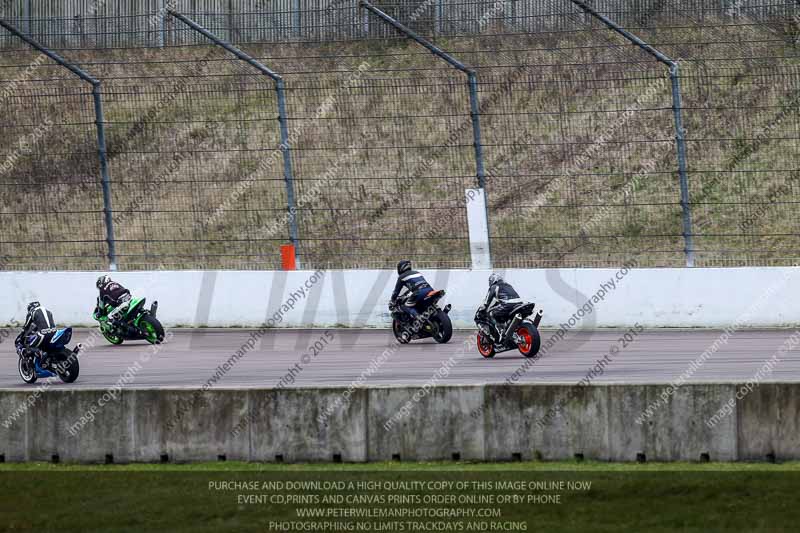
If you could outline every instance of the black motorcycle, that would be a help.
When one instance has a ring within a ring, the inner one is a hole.
[[[78,355],[82,347],[79,343],[74,349],[70,349],[65,345],[70,342],[72,335],[72,328],[58,328],[51,337],[47,346],[26,350],[22,341],[21,336],[17,338],[15,345],[18,356],[18,371],[20,376],[26,383],[31,384],[35,382],[40,378],[47,378],[57,376],[65,383],[73,383],[78,377],[80,368],[79,367]]]
[[[475,316],[475,322],[479,329],[477,336],[477,344],[479,352],[484,358],[492,358],[497,353],[518,349],[523,356],[530,358],[537,354],[541,345],[541,339],[538,327],[544,312],[540,309],[532,320],[528,319],[534,312],[535,303],[525,303],[518,306],[509,314],[510,318],[506,323],[497,325],[501,333],[499,343],[493,338],[490,320],[486,311],[479,309]]]
[[[451,308],[449,304],[443,308],[439,308],[438,303],[445,294],[444,290],[431,290],[415,307],[419,314],[415,320],[408,312],[404,310],[402,302],[393,302],[388,305],[392,316],[392,327],[395,338],[402,344],[406,344],[412,340],[432,337],[438,343],[444,344],[450,340],[453,332],[452,323],[448,314]]]

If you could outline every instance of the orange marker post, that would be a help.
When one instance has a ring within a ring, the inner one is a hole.
[[[280,246],[281,254],[282,270],[287,271],[291,271],[296,270],[296,261],[295,246],[292,244],[286,244]]]

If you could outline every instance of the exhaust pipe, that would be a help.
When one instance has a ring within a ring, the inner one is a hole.
[[[535,317],[533,321],[533,325],[538,329],[540,323],[543,316],[543,310],[539,309],[537,312]]]
[[[517,328],[522,321],[522,319],[518,313],[517,315],[515,315],[512,321],[509,325],[503,336],[504,339],[508,338],[509,334]]]
[[[157,312],[158,307],[158,303],[159,302],[155,301],[151,304],[150,310],[150,314],[155,317]]]

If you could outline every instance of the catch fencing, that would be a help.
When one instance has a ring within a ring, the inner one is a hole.
[[[279,269],[279,245],[295,240],[302,268],[385,268],[406,257],[423,267],[462,268],[471,266],[464,190],[479,185],[470,88],[464,75],[353,2],[95,2],[17,2],[0,2],[7,21],[101,80],[110,180],[110,201],[104,202],[91,87],[0,29],[0,218],[6,231],[0,238],[0,258],[5,269],[107,269],[109,248],[105,212],[112,212],[116,263],[120,269]],[[686,266],[690,252],[695,266],[790,265],[800,258],[795,208],[800,198],[798,155],[800,84],[798,3],[783,1],[598,1],[586,3],[677,63],[686,153],[686,195],[682,195],[673,88],[668,69],[570,0],[489,2],[459,1],[373,3],[476,72],[492,259],[495,268],[642,266]],[[278,74],[285,83],[286,131],[283,137],[275,82],[169,14],[171,7],[242,49]],[[288,147],[289,175],[283,157]]]
[[[205,42],[201,36],[182,31],[180,23],[168,16],[167,11],[173,9],[199,21],[221,38],[236,43],[311,41],[323,42],[371,37],[392,37],[397,35],[372,19],[359,9],[358,0],[0,0],[0,15],[47,46],[53,48],[122,48],[201,44]],[[577,30],[589,17],[572,18],[568,2],[557,0],[381,0],[373,3],[379,8],[402,21],[413,19],[413,29],[438,37],[481,34]],[[796,0],[593,0],[590,4],[623,25],[633,27],[644,25],[654,17],[669,24],[683,23],[688,15],[699,21],[716,22],[719,17],[744,17],[761,22],[794,16]],[[3,39],[0,45],[15,48],[18,44],[12,39]]]

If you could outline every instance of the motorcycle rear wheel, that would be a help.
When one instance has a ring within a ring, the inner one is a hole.
[[[77,356],[72,351],[65,349],[62,354],[63,360],[54,365],[56,373],[64,383],[72,383],[78,379],[80,368]]]
[[[165,337],[165,333],[162,325],[154,316],[147,314],[140,319],[139,326],[144,334],[146,340],[152,344],[158,344],[162,343]]]
[[[524,357],[529,358],[534,357],[539,351],[541,344],[541,338],[538,329],[531,324],[527,323],[523,323],[517,328],[516,333],[523,341],[517,344],[520,352]]]
[[[440,309],[431,320],[436,322],[437,330],[433,336],[434,340],[438,343],[443,344],[447,343],[452,338],[453,330],[452,323],[448,315],[442,311]]]

